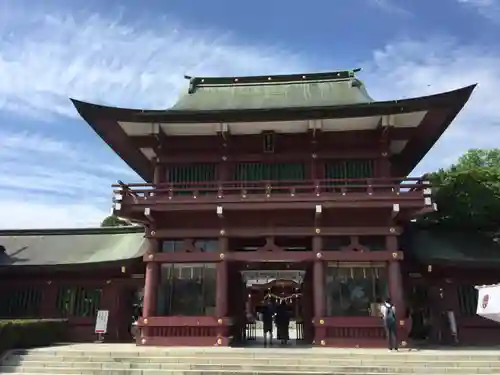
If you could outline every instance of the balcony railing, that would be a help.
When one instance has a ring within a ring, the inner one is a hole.
[[[200,182],[165,183],[155,184],[117,184],[113,185],[116,201],[122,201],[129,197],[138,202],[148,198],[153,197],[179,202],[190,201],[194,199],[205,200],[223,200],[229,198],[270,198],[278,196],[287,196],[299,198],[309,198],[315,196],[320,197],[325,194],[343,196],[352,194],[369,196],[384,195],[430,196],[431,192],[429,181],[424,181],[420,178],[371,178],[369,179],[327,179],[284,181],[244,181],[212,182],[208,181]]]

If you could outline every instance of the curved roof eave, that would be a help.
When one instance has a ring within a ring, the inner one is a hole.
[[[140,150],[134,147],[118,122],[153,123],[198,123],[202,122],[277,121],[290,119],[305,120],[332,118],[367,117],[422,111],[444,110],[447,114],[438,121],[428,121],[425,127],[418,132],[419,136],[406,150],[400,157],[399,168],[396,173],[401,176],[410,173],[413,168],[430,149],[467,102],[476,86],[476,83],[459,89],[432,95],[407,99],[338,106],[275,108],[241,110],[205,111],[152,110],[111,107],[70,99],[81,116],[108,145],[137,173],[147,182],[152,182],[153,166]]]
[[[241,114],[248,118],[254,116],[256,121],[265,120],[279,120],[279,116],[289,117],[304,114],[309,118],[332,118],[355,117],[401,113],[426,110],[441,107],[448,107],[458,105],[462,107],[466,103],[476,86],[475,84],[450,91],[426,96],[387,101],[376,101],[365,103],[334,106],[266,108],[261,109],[231,110],[188,111],[171,109],[161,110],[155,110],[112,107],[70,99],[81,116],[85,119],[95,119],[130,122],[193,123],[215,121],[224,117],[224,122],[232,122],[231,119]]]

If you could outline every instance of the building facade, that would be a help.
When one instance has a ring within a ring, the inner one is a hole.
[[[479,267],[482,272],[470,271],[469,285],[481,279],[488,284],[498,269],[491,257],[482,264],[457,258],[456,243],[440,258],[443,241],[437,251],[429,252],[429,237],[424,230],[417,236],[405,231],[411,219],[437,208],[432,201],[432,187],[421,176],[407,177],[458,114],[470,96],[475,86],[426,97],[381,102],[373,101],[353,70],[325,73],[245,77],[189,77],[189,89],[170,109],[153,111],[109,107],[73,100],[75,107],[86,122],[146,183],[115,185],[114,214],[145,226],[142,261],[144,294],[138,345],[228,345],[244,343],[258,303],[267,294],[250,282],[256,275],[271,274],[267,295],[284,282],[282,293],[297,298],[291,305],[305,343],[318,346],[383,346],[383,331],[376,307],[380,301],[390,296],[396,305],[400,344],[407,345],[417,309],[433,309],[434,328],[444,311],[475,303],[474,297],[458,297],[455,281],[463,276],[463,269]],[[482,321],[463,320],[457,310],[458,322],[470,343],[480,337],[479,331],[490,325]],[[438,342],[445,342],[443,330],[434,329]],[[301,275],[297,280],[288,280],[279,273]]]
[[[116,185],[115,214],[145,225],[150,247],[145,258],[146,268],[141,345],[174,345],[196,343],[203,345],[225,345],[240,338],[246,324],[245,309],[246,292],[242,272],[249,269],[295,269],[305,271],[302,289],[309,300],[303,312],[306,331],[313,345],[378,345],[383,334],[376,308],[381,299],[391,296],[397,308],[400,339],[405,345],[408,332],[401,266],[404,256],[398,241],[404,223],[418,215],[434,208],[428,181],[407,176],[455,117],[471,95],[474,86],[428,97],[385,102],[374,102],[353,70],[328,73],[250,77],[189,77],[189,89],[170,110],[150,111],[112,108],[74,101],[77,110],[90,125],[148,183]]]

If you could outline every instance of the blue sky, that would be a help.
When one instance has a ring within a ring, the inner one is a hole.
[[[111,105],[150,108],[167,108],[186,87],[183,75],[234,75],[313,72],[362,67],[360,76],[374,99],[394,99],[425,95],[479,83],[477,90],[463,112],[417,169],[414,175],[448,165],[470,147],[499,147],[500,109],[500,0],[311,0],[307,2],[276,0],[231,1],[227,0],[119,0],[46,0],[42,2],[23,0],[0,0],[0,208],[0,228],[96,226],[109,212],[111,205],[111,184],[117,180],[138,182],[139,178],[96,136],[70,105],[68,97]]]

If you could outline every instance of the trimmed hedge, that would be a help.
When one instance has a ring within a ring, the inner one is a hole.
[[[17,320],[0,320],[0,353],[6,350],[13,349],[21,349],[52,345],[56,343],[65,341],[67,330],[67,320],[55,319],[21,319]]]

